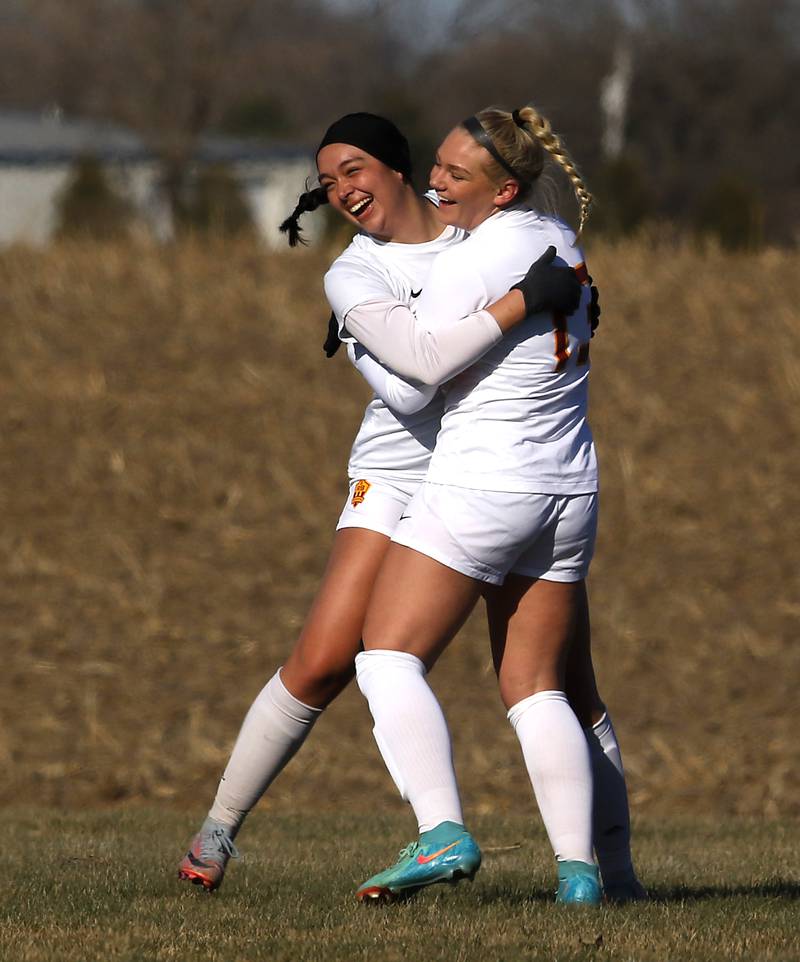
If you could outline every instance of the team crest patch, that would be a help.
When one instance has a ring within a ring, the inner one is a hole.
[[[354,486],[351,502],[352,506],[356,507],[364,501],[366,494],[371,486],[370,482],[362,479],[357,481]]]

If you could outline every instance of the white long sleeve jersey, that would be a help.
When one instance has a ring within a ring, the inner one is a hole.
[[[486,326],[487,352],[446,386],[444,413],[427,477],[434,482],[484,490],[570,494],[591,493],[598,489],[596,452],[587,418],[590,326],[590,290],[586,283],[580,306],[570,318],[543,313],[528,318],[502,340],[495,324],[494,343]],[[561,259],[585,274],[583,255],[572,232],[565,224],[521,206],[494,214],[476,228],[465,241],[439,253],[416,300],[415,317],[399,301],[393,311],[380,310],[380,296],[354,304],[339,315],[349,333],[386,366],[405,377],[426,382],[448,373],[440,345],[454,346],[451,337],[461,317],[479,318],[483,309],[506,293],[552,243]]]
[[[436,388],[409,382],[382,366],[351,338],[346,337],[350,359],[375,392],[367,407],[351,450],[348,471],[350,478],[381,476],[405,480],[420,481],[425,477],[440,425],[443,408],[443,395]],[[325,275],[325,292],[332,309],[341,323],[348,312],[362,304],[380,302],[401,306],[409,313],[425,283],[435,256],[463,241],[466,233],[447,227],[437,239],[423,244],[383,243],[365,234],[358,234]]]

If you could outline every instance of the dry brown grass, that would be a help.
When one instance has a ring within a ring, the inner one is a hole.
[[[71,245],[40,253],[14,249],[0,254],[2,445],[0,492],[4,671],[0,686],[2,801],[80,805],[151,798],[204,809],[249,702],[289,648],[313,593],[345,489],[346,454],[367,393],[342,357],[327,362],[320,351],[327,314],[318,280],[329,257],[320,252],[268,255],[247,246],[188,244],[177,249]],[[593,344],[593,418],[604,470],[601,536],[591,579],[597,668],[622,739],[636,810],[798,815],[800,810],[795,722],[798,651],[800,316],[788,282],[800,268],[800,254],[775,251],[740,257],[645,243],[590,249],[591,270],[602,287],[603,324]],[[533,804],[517,750],[494,690],[481,616],[476,616],[433,676],[452,722],[468,810],[482,812]],[[271,791],[266,804],[276,810],[381,804],[396,798],[374,750],[362,698],[351,690],[326,715],[309,744]]]

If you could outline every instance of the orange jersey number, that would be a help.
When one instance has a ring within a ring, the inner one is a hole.
[[[567,316],[560,313],[554,313],[553,318],[556,363],[553,370],[557,373],[563,370],[572,354],[569,348],[569,342]],[[576,361],[577,366],[587,365],[589,358],[589,350],[590,344],[588,340],[580,342],[578,349]],[[581,262],[574,269],[582,285],[589,287],[590,279],[585,263]],[[587,321],[591,335],[591,318],[590,314],[591,304],[591,298],[587,308]]]

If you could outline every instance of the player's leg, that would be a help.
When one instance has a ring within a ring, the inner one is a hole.
[[[593,817],[594,848],[601,874],[605,896],[608,901],[620,902],[645,899],[646,891],[637,878],[633,867],[630,843],[630,820],[628,798],[621,753],[610,715],[598,692],[591,652],[591,634],[588,597],[583,581],[574,635],[567,663],[566,690],[569,699],[584,729],[589,746],[594,784]]]
[[[564,678],[569,646],[575,622],[579,586],[510,574],[502,588],[486,597],[493,654],[502,698],[520,745],[542,818],[559,866],[559,901],[599,904],[600,891],[592,848],[592,779],[591,762],[584,732],[565,694]]]
[[[362,626],[371,589],[389,543],[387,536],[366,529],[348,528],[337,532],[331,554],[319,588],[300,635],[285,664],[260,692],[247,715],[220,784],[210,816],[232,827],[235,835],[243,819],[301,745],[324,708],[347,686],[354,674],[354,659],[360,648]]]
[[[502,587],[487,593],[487,608],[493,654],[501,695],[520,743],[542,817],[559,865],[559,901],[599,903],[600,891],[592,845],[592,772],[587,740],[565,692],[566,667],[583,596],[582,582],[591,557],[596,529],[596,500],[593,496],[557,498],[553,519],[521,554]]]
[[[427,844],[427,832],[437,829],[435,852],[457,852],[464,848],[463,820],[453,767],[450,738],[439,705],[423,677],[471,610],[485,582],[501,584],[509,568],[535,532],[551,526],[558,510],[557,498],[482,491],[425,483],[412,499],[395,534],[386,559],[368,611],[364,637],[366,651],[357,658],[357,678],[374,717],[376,741],[403,797],[412,804],[421,830],[420,845]],[[360,892],[383,894],[450,878],[447,865],[442,879],[421,877],[411,857],[365,883]],[[471,872],[480,864],[477,848],[470,855]]]
[[[462,877],[472,877],[480,864],[480,851],[465,828],[453,764],[451,742],[444,715],[424,676],[465,620],[480,595],[477,581],[409,548],[392,543],[375,586],[364,629],[364,651],[356,658],[358,683],[370,706],[377,745],[402,797],[412,805],[420,833],[419,840],[404,850],[396,864],[366,881],[356,893],[359,900],[391,898],[436,882],[455,881]]]
[[[389,536],[412,492],[397,487],[378,484],[369,486],[369,498],[348,499],[323,579],[299,638],[285,665],[273,676],[257,696],[244,721],[210,811],[179,868],[179,876],[213,890],[220,884],[229,857],[236,851],[232,843],[246,815],[301,746],[321,712],[352,679],[367,604],[374,581],[389,544]]]
[[[576,613],[574,631],[567,660],[565,681],[566,691],[570,702],[582,726],[587,729],[600,720],[606,711],[606,707],[601,699],[597,685],[591,651],[591,633],[588,597],[585,580],[581,580],[576,600]]]

